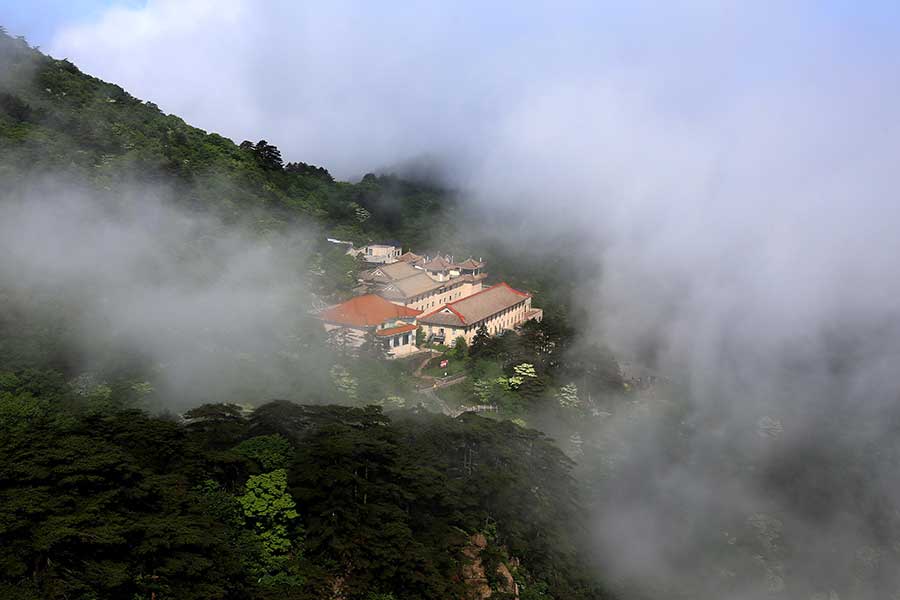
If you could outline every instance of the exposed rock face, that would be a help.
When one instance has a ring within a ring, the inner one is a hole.
[[[345,600],[344,578],[339,576],[335,578],[332,582],[332,586],[330,600]]]
[[[502,579],[499,591],[509,594],[514,594],[515,598],[519,599],[518,590],[518,586],[515,581],[511,572],[506,564],[502,563],[497,567],[497,573]]]
[[[491,597],[493,592],[488,581],[481,555],[483,551],[488,545],[487,540],[483,534],[477,533],[471,536],[468,544],[462,551],[465,560],[462,569],[462,576],[467,588],[465,600],[485,600]],[[498,591],[507,594],[512,594],[515,600],[519,599],[518,587],[507,564],[501,563],[496,570],[501,580]]]
[[[467,595],[466,600],[483,600],[490,597],[492,593],[485,572],[481,557],[481,552],[487,545],[487,541],[484,535],[479,532],[470,537],[469,543],[462,551],[465,561],[462,568],[463,579],[467,588]]]

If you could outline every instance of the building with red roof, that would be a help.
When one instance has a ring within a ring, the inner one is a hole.
[[[327,332],[334,336],[343,338],[348,345],[355,347],[361,346],[367,335],[372,334],[383,341],[391,356],[403,356],[416,351],[415,338],[415,331],[417,327],[417,319],[421,311],[391,302],[372,293],[355,297],[343,303],[326,308],[318,314]]]
[[[514,289],[506,283],[502,282],[456,301],[450,302],[433,311],[419,317],[418,321],[428,338],[450,344],[458,337],[464,337],[467,343],[471,343],[479,327],[484,324],[489,334],[494,335],[506,330],[511,330],[529,320],[542,320],[543,313],[541,309],[531,308],[531,294]]]

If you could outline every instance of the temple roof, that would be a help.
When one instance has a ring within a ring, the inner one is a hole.
[[[485,262],[477,261],[471,257],[456,266],[460,267],[459,268],[472,270],[482,268],[485,266]]]
[[[412,252],[408,251],[398,257],[398,260],[406,263],[413,264],[423,260],[423,257]]]
[[[425,264],[424,267],[426,270],[433,271],[443,271],[448,270],[457,266],[442,257],[438,256]]]

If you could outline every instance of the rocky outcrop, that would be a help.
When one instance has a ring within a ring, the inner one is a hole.
[[[462,568],[462,577],[467,589],[466,600],[483,600],[490,597],[492,593],[484,569],[481,553],[487,545],[487,541],[484,535],[479,532],[470,537],[468,544],[462,550],[464,560]]]
[[[504,593],[504,597],[519,599],[518,587],[509,566],[505,563],[500,563],[496,571],[497,578],[500,582],[496,589],[492,589],[485,568],[482,554],[489,544],[486,538],[482,533],[476,533],[471,536],[468,543],[462,550],[463,557],[462,576],[467,588],[465,600],[485,600],[492,597],[495,591]],[[510,561],[514,568],[516,563],[514,561]]]

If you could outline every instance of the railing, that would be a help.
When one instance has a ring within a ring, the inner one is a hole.
[[[498,412],[499,408],[495,405],[477,405],[473,406],[460,406],[449,415],[454,418],[458,417],[463,414],[471,412],[473,413],[494,412]]]
[[[467,373],[459,373],[453,375],[441,378],[435,378],[433,382],[426,385],[417,386],[417,389],[421,390],[431,388],[441,388],[456,384],[467,378]]]

